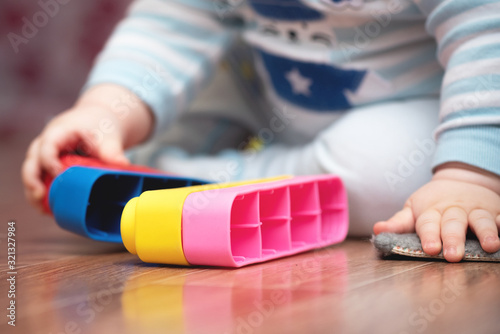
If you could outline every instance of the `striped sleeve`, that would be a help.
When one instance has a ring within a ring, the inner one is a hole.
[[[429,33],[434,36],[438,44],[438,58],[445,71],[441,92],[440,126],[436,129],[437,147],[434,162],[434,167],[447,162],[461,162],[481,168],[500,175],[500,0],[414,0],[428,16],[426,26]]]
[[[215,12],[209,10],[208,1],[196,1],[204,6],[194,7],[195,1],[150,0],[137,0],[130,7],[126,18],[119,23],[103,50],[98,56],[84,89],[102,83],[114,83],[129,89],[150,107],[155,117],[154,135],[163,131],[178,113],[186,108],[213,72],[215,66],[232,40],[232,32],[223,27]]]

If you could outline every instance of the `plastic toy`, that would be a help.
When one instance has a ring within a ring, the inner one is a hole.
[[[261,262],[337,243],[343,241],[347,235],[348,225],[347,197],[341,180],[337,176],[324,175],[318,176],[287,178],[279,180],[259,180],[243,183],[231,183],[164,190],[148,191],[137,198],[133,198],[126,205],[122,215],[121,230],[124,245],[131,253],[136,254],[145,262],[186,265],[200,265],[234,267],[239,267],[253,263]]]
[[[155,169],[144,166],[136,165],[130,165],[126,166],[104,163],[97,159],[90,157],[82,156],[74,154],[66,154],[60,157],[60,162],[63,168],[63,172],[69,168],[74,166],[89,167],[113,170],[117,170],[133,172],[152,174],[156,174],[165,175],[163,172]],[[43,208],[46,213],[52,214],[49,203],[49,191],[47,191],[43,200]],[[44,174],[43,179],[47,190],[49,190],[54,179],[54,178],[47,174]]]
[[[209,182],[200,180],[170,175],[150,168],[130,165],[125,167],[105,164],[95,159],[73,155],[69,155],[61,157],[61,162],[66,169],[53,180],[46,176],[45,182],[49,190],[48,192],[46,210],[52,213],[58,225],[67,230],[95,240],[121,243],[120,226],[120,218],[124,207],[128,200],[140,195],[144,191],[159,189],[165,189],[204,184]]]

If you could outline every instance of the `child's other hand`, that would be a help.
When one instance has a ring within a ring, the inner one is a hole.
[[[80,107],[68,110],[55,118],[48,124],[40,135],[34,139],[29,148],[22,169],[22,176],[25,187],[25,194],[30,202],[37,207],[41,208],[41,201],[45,194],[45,187],[42,181],[42,173],[46,172],[53,176],[58,175],[62,169],[59,159],[61,153],[79,151],[107,162],[126,164],[127,160],[124,155],[121,135],[113,121],[106,121],[109,128],[114,130],[106,134],[99,133],[99,124],[106,114],[103,109],[92,105],[91,107]]]
[[[392,216],[389,220],[376,223],[374,227],[374,233],[378,234],[383,232],[404,233],[416,232],[420,237],[424,252],[430,255],[437,255],[443,248],[443,255],[448,262],[458,262],[463,258],[465,240],[468,227],[475,233],[479,240],[483,249],[487,252],[495,252],[500,250],[499,232],[500,228],[500,177],[493,174],[465,164],[457,163],[449,163],[439,167],[432,180],[410,196],[403,209]]]
[[[105,162],[124,165],[129,163],[124,154],[124,148],[131,146],[143,140],[147,135],[151,127],[152,119],[146,106],[141,103],[135,103],[136,110],[122,118],[120,113],[114,111],[112,107],[117,98],[130,93],[119,86],[103,85],[89,91],[78,101],[74,107],[62,113],[49,122],[40,135],[34,139],[29,147],[22,168],[22,177],[25,188],[26,198],[36,207],[42,210],[42,200],[46,191],[42,179],[44,171],[55,177],[63,170],[59,158],[61,154],[75,151],[100,159]]]

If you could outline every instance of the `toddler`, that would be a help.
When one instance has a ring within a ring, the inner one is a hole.
[[[59,155],[69,151],[79,151],[111,163],[143,163],[166,171],[220,182],[287,174],[337,174],[343,179],[348,191],[350,206],[350,235],[358,236],[384,232],[417,233],[427,254],[436,255],[442,250],[447,261],[456,262],[462,260],[466,234],[469,228],[478,238],[485,252],[500,250],[500,1],[496,0],[202,0],[137,0],[131,5],[127,17],[119,24],[98,58],[80,97],[74,106],[51,121],[29,147],[22,172],[28,199],[38,207],[45,192],[40,177],[44,171],[54,175],[60,172]],[[144,142],[149,144],[130,149]]]

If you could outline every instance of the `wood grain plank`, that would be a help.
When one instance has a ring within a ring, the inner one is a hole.
[[[0,211],[0,248],[5,255],[5,224],[8,219],[15,219],[18,227],[18,272],[16,284],[17,324],[15,329],[7,325],[5,315],[1,314],[0,333],[267,333],[498,333],[500,326],[500,265],[489,263],[462,263],[454,264],[416,260],[380,260],[368,240],[350,239],[339,245],[270,262],[237,269],[168,266],[142,263],[136,256],[127,253],[122,246],[94,242],[61,230],[50,217],[41,216],[24,201],[18,170],[29,138],[20,136],[0,145],[1,153],[11,158],[1,164],[2,181]],[[6,306],[7,299],[6,260],[0,261],[0,303]]]

